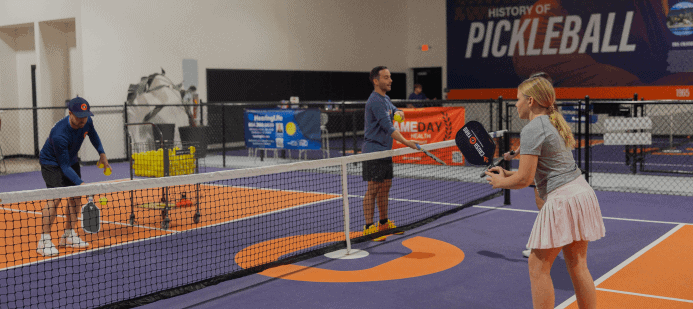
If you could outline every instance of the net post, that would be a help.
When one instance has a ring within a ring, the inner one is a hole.
[[[342,161],[341,166],[342,189],[342,193],[344,217],[344,222],[346,243],[347,249],[347,255],[351,252],[350,232],[350,217],[349,219],[350,214],[349,210],[348,193],[347,183],[348,179],[347,168],[347,163],[344,161]]]
[[[509,128],[509,105],[506,101],[504,105],[503,97],[499,95],[498,102],[498,126],[499,130],[502,130],[503,124],[503,113],[505,109],[505,118],[506,132],[503,133],[502,140],[503,141],[502,146],[499,150],[499,156],[502,157],[504,153],[510,149]],[[511,194],[509,189],[503,189],[504,201],[504,205],[511,205]],[[510,170],[510,161],[503,162],[503,169]]]

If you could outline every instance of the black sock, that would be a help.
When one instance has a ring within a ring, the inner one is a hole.
[[[374,224],[372,223],[368,224],[365,224],[364,228],[367,229],[372,225]]]
[[[386,224],[388,221],[387,217],[386,219],[383,219],[379,221],[380,224],[383,225],[381,224]]]

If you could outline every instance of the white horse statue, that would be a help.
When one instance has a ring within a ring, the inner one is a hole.
[[[194,118],[192,116],[191,107],[181,105],[186,92],[181,90],[182,84],[175,84],[165,75],[165,71],[162,68],[162,73],[155,73],[151,75],[143,77],[139,84],[131,84],[128,91],[127,105],[128,123],[144,123],[148,122],[156,124],[175,124],[174,135],[174,142],[180,142],[180,136],[177,128],[184,126],[195,126]],[[132,139],[131,143],[142,145],[154,145],[154,135],[152,131],[152,126],[141,126],[130,126],[129,129]],[[157,144],[155,149],[160,147]]]

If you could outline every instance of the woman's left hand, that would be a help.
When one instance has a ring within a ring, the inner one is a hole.
[[[488,177],[485,179],[491,184],[494,189],[501,188],[500,183],[502,179],[506,178],[505,171],[503,170],[499,167],[495,167],[485,172]],[[496,172],[498,173],[493,173]]]

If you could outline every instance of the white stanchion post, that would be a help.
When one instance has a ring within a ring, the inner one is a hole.
[[[350,218],[348,196],[348,192],[347,181],[348,183],[347,163],[343,161],[341,164],[342,178],[342,187],[343,201],[344,221],[345,233],[347,248],[347,255],[349,255],[351,249],[350,234],[349,236],[350,230]]]

